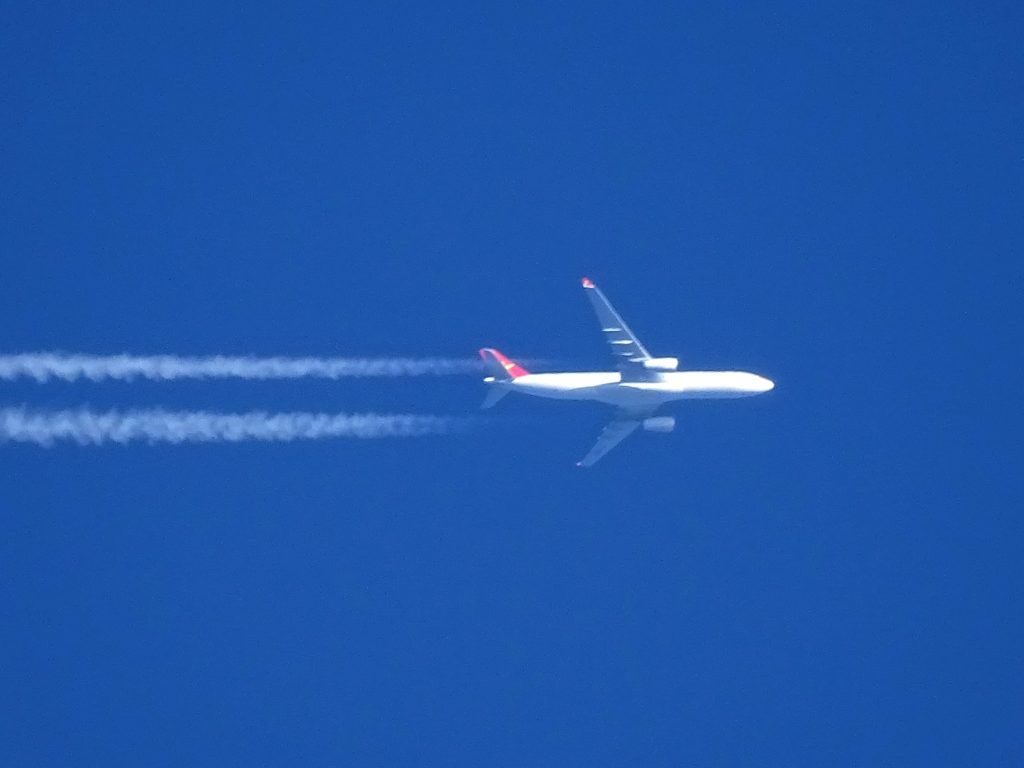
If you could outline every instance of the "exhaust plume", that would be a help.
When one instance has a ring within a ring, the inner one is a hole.
[[[6,355],[0,355],[0,380],[32,379],[40,383],[55,379],[70,381],[85,379],[92,381],[145,379],[161,381],[180,379],[218,379],[233,378],[257,380],[311,378],[338,379],[348,377],[390,377],[467,374],[481,371],[480,362],[471,359],[423,358],[255,357],[249,356],[93,355],[41,352]]]
[[[125,444],[132,442],[161,443],[196,443],[253,441],[284,442],[333,438],[372,438],[405,437],[448,433],[466,424],[466,420],[440,416],[399,414],[336,414],[295,412],[275,413],[260,412],[222,413],[199,411],[169,411],[161,409],[99,412],[88,410],[33,411],[24,407],[0,408],[0,443],[17,442],[49,447],[60,441],[70,441],[80,445]]]

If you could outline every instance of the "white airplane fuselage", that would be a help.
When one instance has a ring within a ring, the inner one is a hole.
[[[736,371],[678,371],[653,374],[650,379],[639,381],[623,380],[619,372],[584,372],[527,374],[499,383],[514,392],[553,399],[574,400],[591,400],[627,408],[655,406],[672,401],[690,399],[727,399],[753,396],[771,390],[775,385],[770,379],[751,373]]]

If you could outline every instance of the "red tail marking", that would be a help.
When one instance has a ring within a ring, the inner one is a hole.
[[[529,371],[524,368],[514,361],[509,359],[498,350],[489,348],[480,350],[480,355],[483,359],[487,359],[488,354],[492,355],[503,367],[510,377],[515,378],[522,376],[529,375]]]

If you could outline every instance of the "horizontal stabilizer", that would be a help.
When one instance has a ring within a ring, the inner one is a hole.
[[[497,383],[492,383],[480,407],[482,409],[490,409],[509,393],[512,389]]]

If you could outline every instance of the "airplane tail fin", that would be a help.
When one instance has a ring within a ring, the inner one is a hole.
[[[514,361],[506,357],[498,350],[491,348],[484,348],[478,351],[489,373],[496,381],[506,381],[530,374],[527,370]]]

